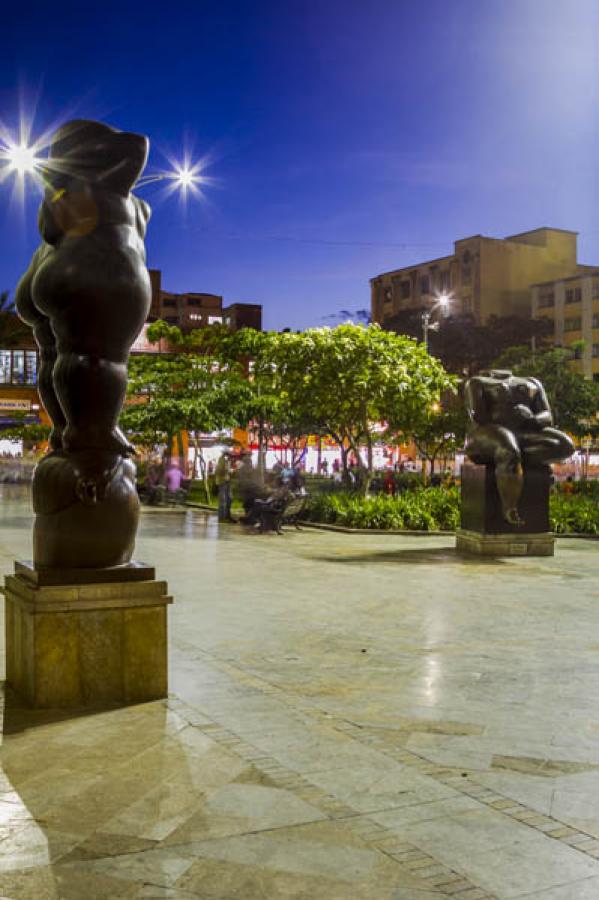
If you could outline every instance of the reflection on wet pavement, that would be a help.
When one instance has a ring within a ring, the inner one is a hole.
[[[353,535],[311,530],[260,536],[196,510],[143,513],[136,557],[155,565],[176,598],[170,621],[170,700],[79,716],[23,711],[15,697],[5,697],[0,783],[0,896],[29,900],[97,898],[169,898],[345,900],[429,900],[453,896],[471,900],[494,897],[569,900],[599,897],[599,585],[595,574],[598,545],[590,541],[560,541],[554,559],[460,560],[450,538]],[[13,559],[29,557],[31,520],[26,490],[8,485],[1,490],[0,543],[3,571],[10,572]]]

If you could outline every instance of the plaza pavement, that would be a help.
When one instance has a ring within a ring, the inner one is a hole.
[[[531,900],[596,900],[599,896],[599,584],[596,573],[599,543],[560,540],[555,558],[470,561],[456,557],[450,538],[346,535],[310,530],[261,537],[195,512],[143,515],[137,558],[155,564],[177,600],[171,611],[171,699],[79,717],[24,712],[7,698],[0,761],[0,897],[23,900],[104,900],[120,898],[187,900],[414,900],[516,898]],[[3,572],[29,553],[31,517],[21,489],[4,487],[0,501],[0,554]]]

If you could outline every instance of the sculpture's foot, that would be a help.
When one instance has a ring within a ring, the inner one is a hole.
[[[525,521],[521,518],[516,507],[505,511],[504,516],[505,520],[511,525],[520,527],[525,525]]]
[[[135,455],[135,449],[118,427],[104,433],[100,433],[86,429],[81,429],[76,426],[69,425],[64,429],[63,443],[66,450],[70,453],[82,451],[117,454],[123,456]]]

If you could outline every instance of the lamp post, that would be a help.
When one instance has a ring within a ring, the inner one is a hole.
[[[437,299],[430,310],[423,311],[421,319],[422,322],[423,342],[428,351],[428,336],[430,331],[438,332],[440,328],[440,321],[431,322],[431,317],[435,310],[440,309],[444,316],[448,314],[450,304],[452,299],[450,295],[443,293]]]

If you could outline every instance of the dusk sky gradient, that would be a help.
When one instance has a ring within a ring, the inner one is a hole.
[[[161,269],[166,290],[223,293],[226,302],[262,302],[266,328],[306,328],[338,310],[370,306],[369,277],[387,270],[452,252],[453,239],[479,233],[498,237],[545,225],[580,231],[579,261],[599,265],[599,3],[594,0],[237,0],[200,3],[15,3],[3,11],[0,65],[0,122],[16,130],[20,107],[34,112],[34,136],[69,117],[99,118],[119,128],[147,133],[152,141],[149,169],[166,167],[165,151],[179,157],[186,140],[194,158],[209,157],[211,179],[202,202],[165,198],[161,185],[139,191],[154,207],[147,240],[149,266]],[[0,288],[13,290],[38,241],[35,212],[39,200],[32,186],[22,210],[6,182],[0,186]]]

